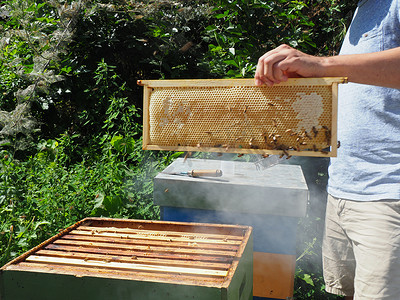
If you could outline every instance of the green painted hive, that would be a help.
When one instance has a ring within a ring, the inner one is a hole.
[[[247,300],[252,299],[253,255],[252,228],[246,226],[193,223],[93,218],[87,218],[66,229],[62,232],[5,265],[0,270],[0,300],[101,300],[105,299],[136,300],[161,300],[202,299]]]

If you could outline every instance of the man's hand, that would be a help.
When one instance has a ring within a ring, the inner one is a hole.
[[[259,58],[255,75],[255,81],[256,85],[266,84],[270,86],[279,82],[285,81],[290,77],[321,77],[321,66],[323,58],[312,56],[297,50],[287,45],[282,45],[268,52]]]
[[[270,86],[285,81],[290,77],[347,77],[349,82],[373,85],[386,87],[400,89],[400,47],[373,53],[344,55],[325,57],[310,56],[287,45],[282,45],[262,55],[259,59],[255,75],[255,84],[258,85],[266,84]]]

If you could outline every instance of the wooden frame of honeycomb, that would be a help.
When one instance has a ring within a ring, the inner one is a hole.
[[[143,149],[150,150],[221,152],[251,154],[270,154],[306,156],[336,156],[338,144],[337,139],[337,98],[338,84],[347,82],[346,78],[336,77],[334,78],[291,78],[286,82],[271,86],[255,86],[253,79],[222,79],[210,80],[206,79],[178,80],[139,80],[138,84],[144,86],[143,127]]]

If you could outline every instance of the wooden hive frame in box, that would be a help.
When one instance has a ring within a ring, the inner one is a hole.
[[[280,154],[304,156],[336,156],[337,150],[337,96],[338,84],[347,82],[346,78],[294,78],[271,87],[265,86],[255,86],[253,79],[183,80],[139,80],[138,84],[144,86],[143,139],[143,150],[194,151],[260,154]]]
[[[28,299],[58,299],[62,300],[79,299],[141,299],[145,300],[162,299],[168,300],[189,298],[194,299],[239,299],[232,296],[239,292],[247,300],[252,296],[252,228],[248,226],[135,220],[96,218],[87,218],[71,226],[60,233],[27,252],[0,268],[0,299],[9,300]]]

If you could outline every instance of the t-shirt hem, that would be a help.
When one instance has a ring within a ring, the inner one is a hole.
[[[396,193],[386,193],[377,195],[375,194],[363,194],[347,193],[342,191],[338,191],[334,189],[328,187],[327,192],[334,197],[344,199],[356,201],[375,201],[393,199],[400,199],[400,194]]]

